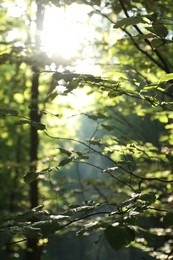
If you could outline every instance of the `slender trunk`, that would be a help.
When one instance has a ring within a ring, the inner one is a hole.
[[[30,120],[36,122],[40,122],[40,117],[38,109],[39,86],[39,75],[37,67],[33,67],[33,75],[31,93],[31,99],[30,116]],[[30,171],[35,172],[37,171],[38,148],[39,142],[39,138],[37,129],[31,125],[30,130]],[[30,259],[35,260],[39,260],[41,256],[41,249],[38,245],[38,240],[36,239],[29,239],[27,243],[27,259],[30,260]],[[35,180],[31,183],[30,182],[29,193],[30,207],[33,208],[38,206],[39,202],[39,197],[38,182],[39,181]],[[32,222],[36,221],[35,219],[31,219]]]
[[[32,68],[33,74],[31,92],[30,118],[31,122],[37,122],[39,123],[41,119],[39,112],[38,104],[39,94],[39,68],[37,64],[34,64]],[[30,129],[30,153],[29,151],[30,159],[30,171],[32,172],[36,172],[37,170],[38,151],[39,139],[38,130],[34,127],[31,124]],[[36,51],[40,51],[40,38],[39,34],[42,29],[44,14],[44,10],[40,1],[36,1],[37,8],[36,19],[36,26],[35,45]],[[38,239],[31,239],[27,241],[27,248],[26,259],[39,260],[41,259],[41,248],[38,244]],[[30,206],[32,208],[39,206],[39,197],[38,180],[34,180],[31,184],[30,182],[29,190],[29,194]],[[36,221],[36,219],[31,219],[32,222]]]
[[[32,82],[31,95],[30,120],[34,122],[40,122],[40,117],[38,109],[38,105],[39,89],[38,91],[39,85],[39,78],[38,69],[35,67],[33,67],[33,77]],[[30,171],[35,172],[36,172],[37,168],[38,151],[39,139],[38,132],[36,128],[31,125],[30,130],[30,161],[31,165],[30,167]],[[38,184],[37,179],[30,184],[30,202],[31,208],[38,206]]]

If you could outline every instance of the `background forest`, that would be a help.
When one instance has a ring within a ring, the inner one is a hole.
[[[0,259],[69,260],[104,260],[173,259],[173,84],[173,6],[171,0],[96,0],[92,1],[22,0],[9,1],[1,0],[0,7],[0,158]]]

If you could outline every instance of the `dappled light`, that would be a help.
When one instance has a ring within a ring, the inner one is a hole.
[[[173,211],[172,207],[173,197],[173,87],[173,50],[172,46],[173,24],[172,0],[117,1],[97,0],[90,1],[56,0],[16,0],[12,1],[2,0],[0,4],[0,132],[1,139],[0,152],[0,259],[41,260],[61,259],[66,260],[112,260],[116,259],[123,260],[144,259],[171,260],[173,253]]]

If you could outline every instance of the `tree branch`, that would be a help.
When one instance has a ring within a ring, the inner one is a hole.
[[[146,56],[154,63],[160,68],[165,71],[165,69],[162,64],[161,64],[147,52],[142,49],[134,39],[130,32],[129,32],[125,29],[121,28],[121,30],[125,32],[129,37],[133,43],[134,46],[142,53]],[[105,14],[100,11],[101,10],[96,10],[96,12],[97,12],[107,19],[113,24],[115,24],[115,22]]]
[[[157,62],[157,64],[155,59],[153,59],[151,60],[155,62],[155,64],[156,64],[167,73],[171,73],[170,72],[169,68],[166,62],[159,51],[157,49],[153,49],[153,48],[149,40],[148,39],[144,39],[145,42],[152,50],[157,56],[162,63],[163,65]],[[119,2],[121,6],[123,11],[127,18],[129,18],[130,17],[126,8],[124,4],[123,0],[119,0]],[[137,25],[133,25],[133,26],[139,34],[143,35],[143,33]],[[143,49],[139,49],[140,51]],[[127,33],[125,30],[124,31]],[[144,53],[143,50],[142,52]],[[134,43],[134,40],[133,41]]]

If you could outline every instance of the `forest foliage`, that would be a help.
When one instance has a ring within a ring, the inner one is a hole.
[[[1,134],[0,157],[0,176],[1,180],[0,201],[1,214],[0,227],[0,245],[2,249],[2,256],[7,255],[16,258],[27,259],[41,259],[43,250],[49,242],[50,235],[55,233],[63,235],[72,230],[77,237],[97,234],[97,242],[106,240],[114,251],[128,247],[137,249],[154,259],[172,259],[173,237],[172,233],[173,219],[173,163],[173,41],[172,0],[144,0],[126,1],[122,0],[100,1],[13,1],[17,5],[23,4],[20,19],[9,15],[10,1],[3,0],[0,6],[0,82],[1,86],[0,93],[1,102],[0,106]],[[80,56],[68,61],[65,65],[55,57],[48,56],[41,47],[38,31],[42,30],[45,9],[49,4],[61,9],[75,3],[90,6],[90,19],[97,17],[96,29],[101,37],[90,44],[94,45],[95,55],[92,59],[101,72],[99,75],[90,73],[81,73],[75,70],[76,61]],[[22,251],[28,252],[24,258]],[[61,86],[65,87],[61,93]]]

